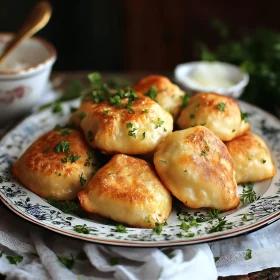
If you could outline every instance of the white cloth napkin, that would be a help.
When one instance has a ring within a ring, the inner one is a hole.
[[[124,247],[104,246],[73,239],[66,237],[36,226],[15,215],[0,202],[0,251],[4,252],[0,260],[0,274],[7,275],[7,280],[12,279],[39,279],[43,280],[52,279],[56,280],[65,279],[69,280],[104,279],[140,280],[145,279],[178,280],[182,279],[213,280],[217,279],[217,273],[212,253],[208,245],[204,244],[172,248],[171,251],[174,257],[170,258],[159,249],[155,248],[130,248]],[[58,256],[71,258],[71,254],[76,262],[71,270],[67,268],[58,260]],[[10,263],[6,256],[14,256],[19,255],[23,256],[23,260],[15,265]],[[109,264],[112,257],[120,263],[116,265]]]

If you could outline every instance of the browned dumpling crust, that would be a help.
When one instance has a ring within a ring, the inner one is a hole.
[[[271,178],[276,174],[276,170],[268,148],[265,142],[260,137],[256,135],[251,133],[246,134],[241,136],[230,141],[225,143],[230,154],[234,162],[236,174],[236,179],[237,183],[255,182]]]
[[[133,87],[136,91],[141,93],[145,95],[150,91],[152,87],[156,87],[156,94],[155,101],[158,103],[175,118],[179,116],[182,106],[182,99],[185,94],[178,86],[174,84],[167,78],[163,76],[157,75],[150,75],[143,78],[135,85]]]
[[[217,136],[223,141],[229,141],[239,136],[244,134],[250,130],[250,125],[246,120],[242,120],[241,113],[238,103],[235,100],[228,97],[213,93],[201,93],[190,98],[188,105],[183,109],[177,122],[180,128],[183,129],[191,127],[198,125],[203,125],[209,129]]]
[[[83,120],[96,104],[97,103],[95,103],[91,101],[86,100],[82,100],[82,101],[77,111],[74,112],[71,116],[69,120],[69,124],[73,125],[78,128],[80,127],[80,124],[82,120]]]
[[[131,103],[129,109],[125,106],[120,106],[112,105],[107,101],[100,103],[93,107],[87,115],[81,122],[81,127],[88,142],[92,147],[100,149],[103,153],[112,154],[116,153],[133,154],[145,154],[154,151],[158,143],[167,135],[173,131],[173,120],[172,116],[153,100],[148,97],[140,96]],[[127,100],[122,102],[126,104]]]
[[[193,128],[177,131],[168,136],[159,144],[154,156],[154,162],[157,172],[164,184],[171,192],[176,197],[186,205],[191,208],[197,208],[206,207],[218,209],[224,211],[235,209],[239,204],[239,197],[237,193],[237,186],[235,179],[234,164],[223,142],[208,129],[202,126],[198,126]]]
[[[108,163],[98,170],[85,189],[78,193],[78,195],[82,208],[88,212],[97,214],[134,227],[151,228],[155,227],[155,222],[162,223],[169,217],[172,206],[172,199],[170,193],[161,182],[153,168],[144,160],[121,154],[117,154]]]
[[[76,198],[78,193],[91,178],[96,168],[94,154],[88,146],[85,141],[82,133],[76,130],[70,129],[61,129],[58,131],[51,131],[42,136],[31,145],[13,166],[13,174],[29,189],[38,195],[44,198],[51,196],[57,200],[71,200]]]

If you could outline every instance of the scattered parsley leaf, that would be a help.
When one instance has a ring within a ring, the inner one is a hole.
[[[163,226],[168,224],[166,222],[166,221],[163,223],[159,223],[158,220],[155,224],[156,226],[157,227],[153,228],[153,230],[156,234],[160,235],[163,229]]]
[[[223,111],[224,113],[226,105],[225,103],[219,103],[217,106],[217,107],[219,111]]]
[[[144,109],[143,111],[142,109],[142,112],[148,114],[149,113],[148,109]]]
[[[81,112],[78,116],[78,117],[80,120],[84,119],[87,115],[85,112]]]
[[[165,254],[169,259],[171,259],[176,255],[169,249],[164,249],[160,251]]]
[[[7,256],[5,257],[9,260],[10,264],[15,264],[15,265],[23,260],[23,256],[19,255],[14,255],[16,256]]]
[[[42,151],[44,152],[42,153],[48,153],[50,151],[50,147],[48,147]]]
[[[86,183],[86,179],[83,177],[83,173],[81,173],[79,177],[80,185],[82,186]]]
[[[155,86],[151,87],[151,88],[145,95],[149,97],[153,100],[156,101],[157,93],[157,88]]]
[[[0,258],[3,256],[4,252],[3,250],[1,251],[0,252]]]
[[[145,132],[143,132],[142,135],[142,139],[140,140],[144,140],[145,138]]]
[[[158,118],[157,122],[156,123],[153,119],[151,122],[155,124],[155,129],[159,128],[160,127],[161,127],[164,122],[164,121],[160,119],[162,118]]]
[[[108,115],[109,110],[105,110],[102,112],[106,115]]]
[[[262,161],[263,164],[267,162],[266,161],[264,158]]]
[[[225,217],[218,219],[218,222],[214,224],[210,227],[209,232],[210,233],[216,232],[223,231],[224,228],[230,228],[232,224],[233,223],[228,223]]]
[[[199,108],[200,106],[199,102],[197,105],[196,103],[195,110],[196,112]]]
[[[127,232],[126,227],[120,224],[118,225],[117,225],[116,229],[118,232],[125,233]]]
[[[63,129],[60,134],[60,136],[65,136],[69,135],[72,131],[71,130],[66,128],[67,129]]]
[[[215,262],[219,261],[220,257],[214,257],[214,260]]]
[[[73,155],[73,154],[69,156],[69,159],[71,163],[75,163],[77,160],[81,158],[81,156],[77,155]]]
[[[245,204],[254,202],[257,198],[256,193],[253,188],[254,186],[254,184],[252,183],[248,183],[244,185],[243,184],[243,188],[242,193],[240,197],[240,200]]]
[[[58,260],[67,268],[71,270],[74,267],[75,261],[72,254],[71,253],[71,257],[67,257],[57,256]]]
[[[203,149],[201,152],[202,157],[203,156],[206,156],[207,154],[206,150]]]
[[[90,234],[90,230],[85,224],[83,225],[75,225],[73,229],[75,230],[73,231],[77,231],[75,232],[86,234]]]
[[[159,161],[165,164],[168,164],[168,161],[166,160],[161,160]]]
[[[70,148],[70,144],[72,143],[66,141],[62,141],[56,145],[54,149],[54,151],[58,153],[59,152],[68,152]]]
[[[240,111],[241,116],[241,120],[245,122],[246,123],[248,123],[248,114],[249,113],[245,112]]]
[[[245,255],[244,260],[248,260],[252,258],[252,250],[251,249],[247,249]]]
[[[93,140],[93,133],[90,129],[87,134],[88,138],[88,139],[91,143]]]
[[[62,113],[63,111],[62,106],[60,102],[56,102],[53,107],[52,112],[55,113]]]
[[[213,219],[217,218],[217,219],[221,218],[220,214],[220,210],[214,209],[212,209],[207,212],[207,213],[210,218]]]
[[[109,260],[109,264],[112,266],[118,265],[119,263],[119,259],[116,257],[111,257]]]
[[[181,96],[180,97],[182,101],[182,108],[185,108],[188,104],[189,100],[191,96],[191,95],[187,93],[183,93],[185,94]]]
[[[190,116],[190,119],[194,119],[195,118],[195,114],[190,114],[189,118]]]

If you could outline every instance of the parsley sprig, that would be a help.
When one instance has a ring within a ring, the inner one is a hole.
[[[240,200],[245,204],[246,204],[254,202],[257,198],[256,193],[253,188],[254,187],[254,183],[246,183],[248,184],[244,184],[243,187],[242,193],[240,197]]]

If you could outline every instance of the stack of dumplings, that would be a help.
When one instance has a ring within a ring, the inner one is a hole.
[[[226,211],[237,208],[240,202],[237,190],[237,183],[261,181],[273,177],[276,172],[269,150],[264,141],[258,136],[250,133],[250,125],[235,100],[215,93],[202,93],[189,97],[176,85],[164,76],[151,75],[142,79],[132,87],[117,90],[111,89],[98,78],[91,92],[84,97],[79,108],[69,118],[69,128],[58,128],[43,135],[31,145],[13,166],[13,173],[26,187],[43,198],[51,197],[57,200],[73,200],[78,198],[83,209],[90,213],[99,215],[133,227],[152,228],[167,221],[172,209],[172,195],[189,208],[211,208]],[[99,163],[95,155],[96,151],[110,157],[109,161],[98,170]],[[152,163],[144,160],[145,155],[153,158]],[[174,123],[180,130],[173,131]]]

